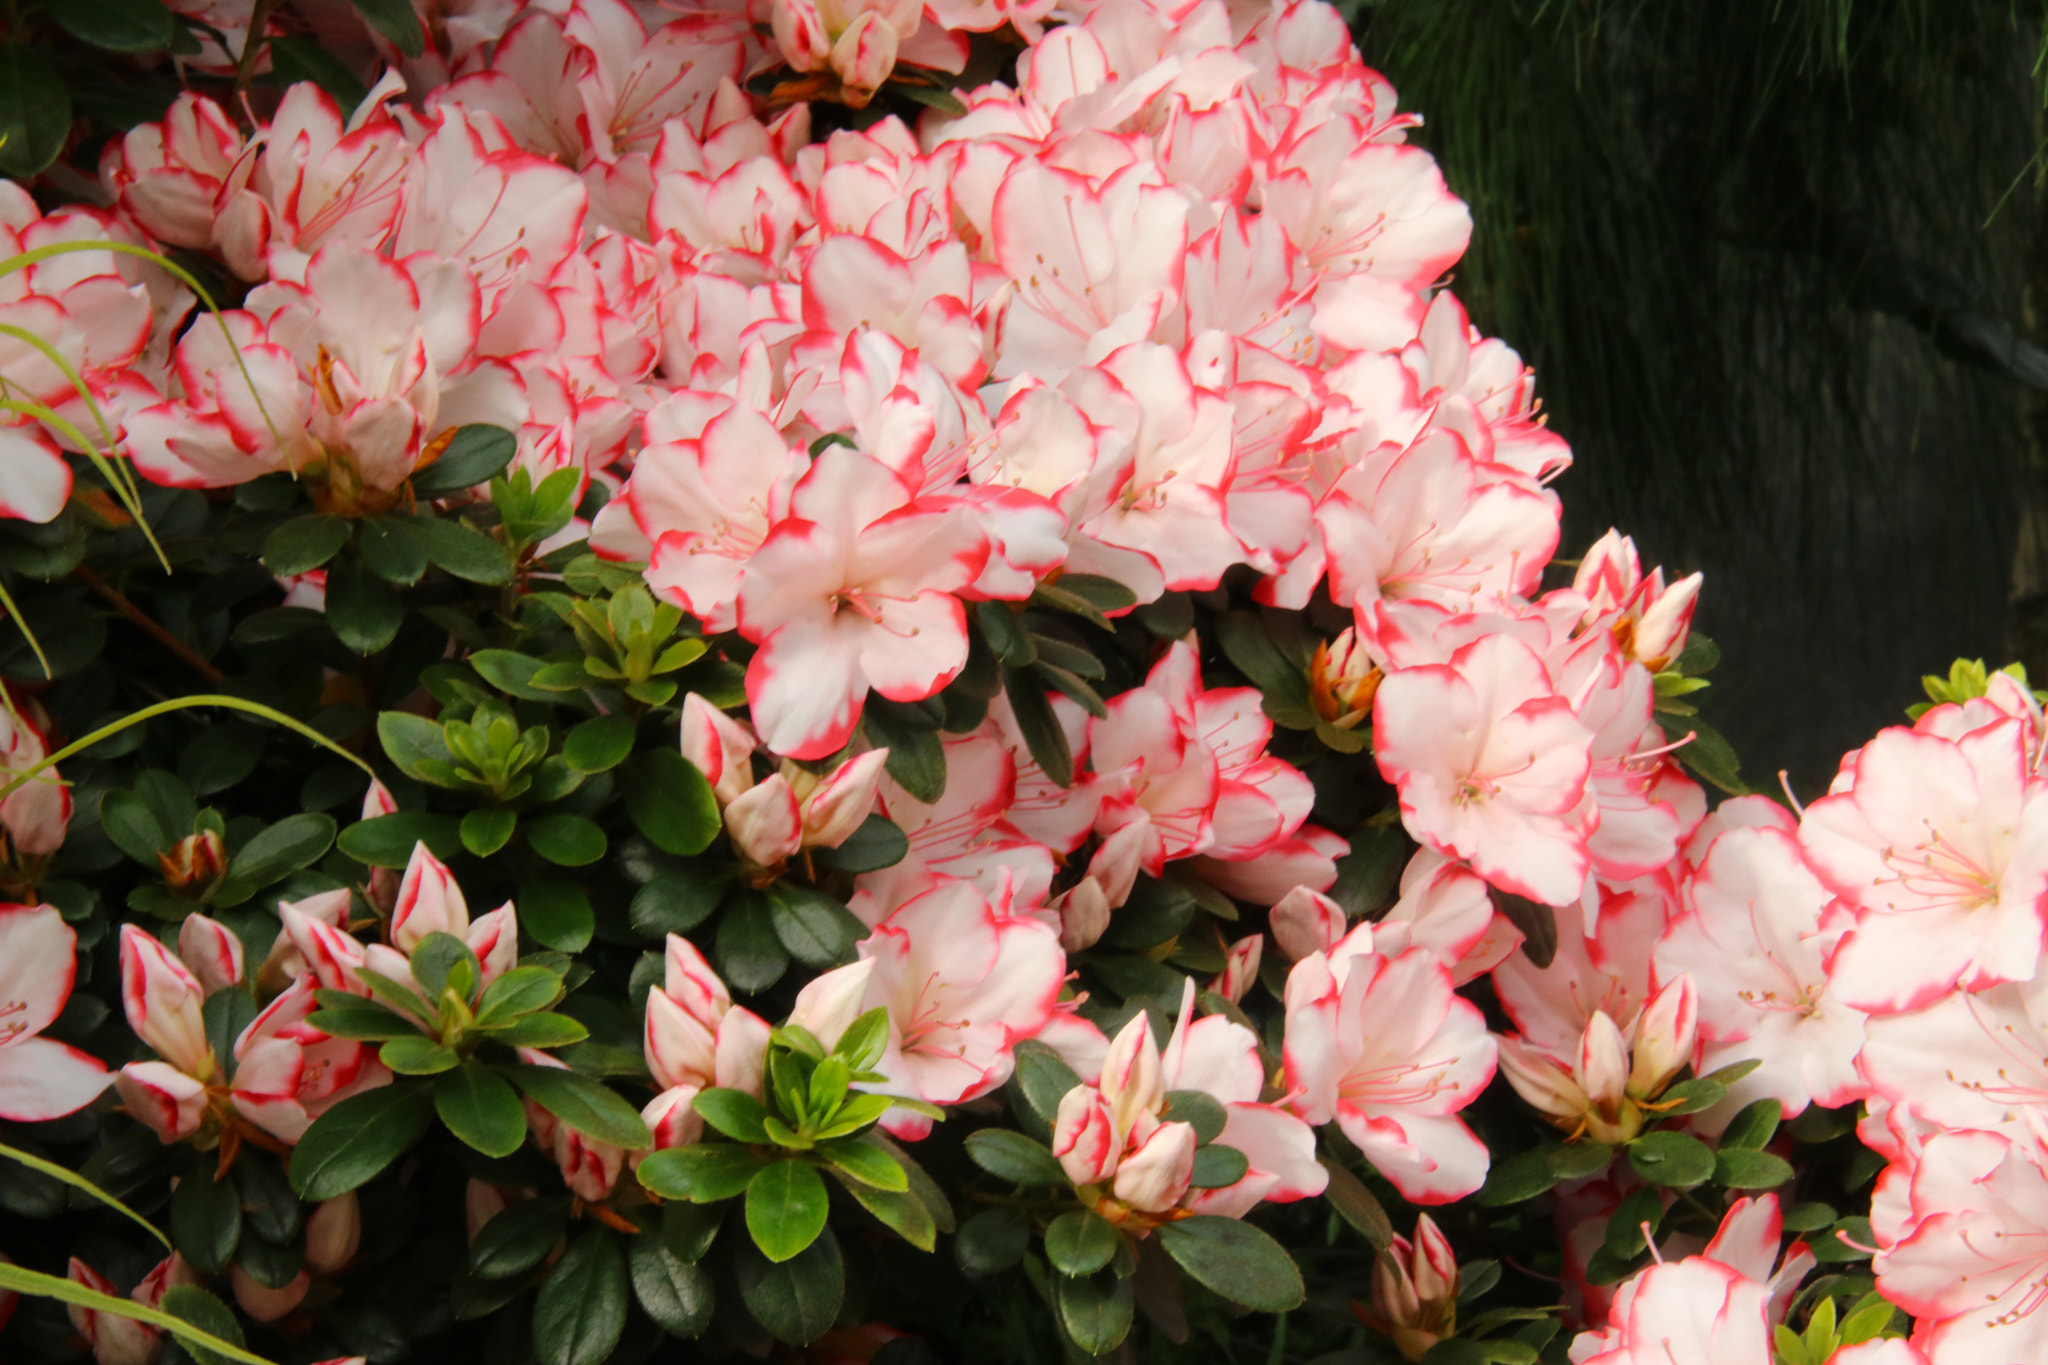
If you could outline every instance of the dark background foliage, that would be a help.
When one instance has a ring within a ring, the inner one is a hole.
[[[1545,405],[1579,459],[1564,481],[1567,559],[1612,524],[1634,534],[1647,561],[1708,574],[1697,623],[1728,657],[1709,713],[1741,751],[1752,785],[1787,767],[1803,795],[1825,785],[1840,754],[1899,717],[1919,678],[1960,655],[2048,667],[2040,522],[2048,370],[2042,306],[2048,271],[2043,195],[2040,7],[1985,0],[1386,0],[1350,8],[1365,56],[1428,121],[1418,135],[1475,214],[1475,238],[1453,284],[1482,330],[1502,336],[1535,366]]]

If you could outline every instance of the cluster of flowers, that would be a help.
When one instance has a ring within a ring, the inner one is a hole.
[[[2048,876],[2041,709],[2011,678],[1877,738],[1802,816],[1755,796],[1707,809],[1654,712],[1676,690],[1699,578],[1668,583],[1611,532],[1549,593],[1566,446],[1538,420],[1528,371],[1437,283],[1465,248],[1471,221],[1322,0],[1105,0],[1048,29],[1049,4],[773,5],[756,13],[651,19],[619,0],[450,22],[461,49],[396,69],[353,111],[300,84],[253,134],[199,94],[109,145],[100,169],[109,207],[41,213],[21,190],[0,190],[10,248],[83,240],[208,253],[249,288],[239,307],[210,316],[172,272],[116,249],[51,255],[0,280],[17,339],[0,338],[0,370],[39,406],[0,430],[0,512],[48,521],[73,492],[64,452],[98,429],[153,483],[216,490],[288,470],[339,516],[388,512],[466,423],[515,432],[518,467],[602,490],[601,511],[559,533],[625,563],[711,635],[745,642],[745,720],[691,693],[680,707],[680,751],[710,784],[743,876],[764,887],[881,814],[908,837],[907,857],[855,878],[856,958],[805,983],[788,1021],[829,1050],[869,1010],[888,1015],[876,1090],[911,1102],[881,1120],[902,1141],[1007,1082],[1027,1039],[1049,1045],[1081,1081],[1059,1100],[1050,1149],[1087,1205],[1128,1229],[1322,1194],[1315,1127],[1332,1123],[1407,1200],[1447,1204],[1481,1188],[1490,1154],[1459,1116],[1500,1072],[1572,1140],[1630,1142],[1684,1069],[1761,1062],[1691,1126],[1711,1138],[1749,1101],[1870,1107],[1862,1136],[1890,1161],[1873,1219],[1879,1287],[1920,1319],[1916,1339],[1846,1347],[1856,1365],[2047,1357],[2034,1238],[2048,1235],[2048,1017],[2033,1006]],[[290,1149],[328,1107],[393,1079],[374,1046],[315,1028],[316,990],[381,999],[429,938],[466,943],[486,987],[519,962],[515,907],[472,918],[450,872],[422,846],[395,887],[280,904],[282,928],[259,964],[227,927],[193,914],[167,944],[135,924],[121,931],[122,1002],[154,1059],[119,1069],[39,1038],[69,993],[72,931],[47,907],[0,916],[0,1116],[32,1121],[75,1111],[108,1086],[166,1142]],[[1274,725],[1259,689],[1206,686],[1192,634],[1097,710],[1051,695],[1074,775],[1049,775],[1009,700],[944,742],[944,794],[924,802],[896,782],[860,726],[871,699],[920,704],[962,677],[980,614],[1003,616],[1066,576],[1111,580],[1137,605],[1217,589],[1229,573],[1272,609],[1333,608],[1349,626],[1317,645],[1305,684],[1316,732],[1355,751],[1364,732],[1417,850],[1384,917],[1354,925],[1331,895],[1347,840],[1313,822],[1310,778],[1268,751]],[[1620,1365],[1688,1344],[1759,1364],[1810,1258],[1786,1253],[1774,1198],[1739,1202],[1713,1243],[1608,1292],[1584,1272],[1632,1178],[1624,1162],[1561,1197],[1558,1228],[1586,1325],[1571,1358]],[[687,939],[671,934],[645,1017],[648,1148],[603,1143],[528,1101],[528,1128],[579,1198],[600,1205],[646,1153],[699,1141],[705,1090],[763,1096],[771,1033]],[[1083,1015],[1067,969],[1168,868],[1270,913],[1206,987],[1234,1007],[1282,954],[1277,1069],[1226,1011],[1194,1016],[1194,980],[1163,1043],[1141,1010],[1111,1038]],[[897,65],[959,71],[966,33],[1011,25],[1027,42],[1014,83],[967,91],[960,109],[813,138],[810,104],[771,111],[739,82],[781,62],[806,94],[863,104]],[[1427,1222],[1385,1262],[1387,1321],[1420,1342],[1456,1266]],[[234,1282],[243,1309],[269,1322],[352,1255],[351,1201],[290,1287]],[[20,853],[61,841],[63,788],[38,783],[0,809]],[[269,1000],[223,1055],[203,1002],[231,985]],[[1545,967],[1519,951],[1518,900],[1552,908],[1558,946]],[[1196,1185],[1197,1148],[1210,1138],[1245,1155],[1242,1176]],[[1218,1102],[1225,1126],[1201,1139],[1167,1096],[1196,1090]],[[1497,1038],[1458,988],[1486,975],[1515,1032]],[[46,752],[31,720],[9,711],[12,768]],[[479,1183],[473,1219],[509,1197]]]

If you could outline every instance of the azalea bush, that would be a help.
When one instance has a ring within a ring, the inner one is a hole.
[[[1717,651],[1689,629],[1700,579],[1666,579],[1617,531],[1560,559],[1558,479],[1571,461],[1513,350],[1474,331],[1447,284],[1471,220],[1323,0],[891,5],[793,0],[676,15],[619,0],[512,6],[93,0],[10,21],[8,71],[129,82],[152,116],[124,123],[105,100],[4,151],[21,182],[0,186],[0,764],[0,1351],[11,1361],[161,1362],[1110,1359],[1898,1365],[2048,1359],[2048,1034],[2036,987],[2048,890],[2042,708],[2022,676],[1961,662],[1809,805],[1751,792],[1699,705]]]

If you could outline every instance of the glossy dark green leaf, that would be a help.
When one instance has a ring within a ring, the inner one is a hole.
[[[337,1197],[369,1181],[427,1132],[434,1114],[429,1082],[403,1078],[390,1085],[345,1098],[317,1118],[292,1152],[289,1169],[293,1187],[303,1199],[319,1201]]]
[[[1629,1145],[1630,1163],[1641,1177],[1650,1183],[1670,1188],[1686,1189],[1705,1182],[1715,1174],[1715,1154],[1699,1139],[1673,1130],[1657,1130],[1643,1135]]]
[[[325,611],[330,626],[342,643],[359,655],[370,655],[387,647],[396,636],[404,614],[402,600],[394,588],[359,565],[343,563],[328,570]]]
[[[291,577],[320,567],[332,559],[349,540],[353,529],[350,521],[337,516],[318,514],[295,518],[274,528],[265,539],[263,554],[264,564],[272,573],[284,577]]]
[[[573,727],[564,738],[562,753],[572,768],[587,773],[606,771],[622,763],[631,754],[635,739],[635,727],[631,719],[624,715],[615,714],[592,718]]]
[[[1069,1276],[1087,1276],[1108,1265],[1118,1246],[1118,1234],[1112,1225],[1091,1210],[1071,1209],[1055,1218],[1045,1231],[1046,1257],[1058,1271]]]
[[[1731,1189],[1752,1190],[1775,1189],[1790,1182],[1796,1175],[1791,1165],[1783,1159],[1771,1153],[1745,1148],[1725,1147],[1715,1155],[1712,1177],[1716,1183]]]
[[[258,1237],[276,1244],[290,1243],[298,1238],[304,1222],[302,1206],[293,1191],[279,1159],[245,1149],[238,1157],[232,1170],[241,1203],[244,1226]]]
[[[1217,1189],[1233,1185],[1249,1172],[1249,1160],[1241,1150],[1222,1144],[1211,1144],[1196,1151],[1191,1180],[1194,1189]]]
[[[480,423],[459,427],[434,462],[413,474],[411,484],[416,495],[441,496],[485,484],[505,469],[517,453],[517,442],[512,432]],[[418,22],[410,5],[400,0],[380,0],[413,26],[415,43],[418,39]],[[419,55],[417,49],[407,55]]]
[[[388,582],[407,586],[417,583],[427,569],[426,545],[410,519],[398,517],[374,517],[363,520],[358,540],[358,549],[365,567]]]
[[[643,1159],[636,1173],[643,1187],[665,1199],[712,1203],[740,1195],[763,1164],[747,1147],[727,1142],[709,1142],[657,1151]]]
[[[773,985],[789,967],[789,956],[779,940],[765,897],[751,892],[730,898],[720,918],[715,943],[715,952],[720,973],[729,984],[741,991],[756,993]]]
[[[624,764],[622,790],[628,815],[648,841],[664,852],[688,857],[703,851],[722,828],[717,803],[704,776],[677,751],[663,748],[638,753]]]
[[[442,1074],[434,1083],[434,1102],[441,1120],[460,1141],[490,1157],[505,1157],[519,1150],[527,1131],[525,1112],[516,1092],[502,1077],[482,1065],[468,1064]]]
[[[565,813],[555,813],[530,818],[523,823],[523,831],[529,846],[544,859],[561,866],[581,867],[594,863],[603,857],[608,847],[608,841],[603,831],[596,823],[582,816]]]
[[[645,1148],[653,1141],[637,1110],[604,1084],[571,1071],[534,1065],[519,1065],[500,1068],[523,1094],[555,1117],[585,1135],[629,1149]]]
[[[379,1050],[379,1060],[394,1073],[405,1076],[431,1076],[447,1072],[459,1065],[459,1059],[453,1050],[422,1034],[414,1033],[385,1042]]]
[[[1220,1296],[1258,1311],[1284,1312],[1302,1304],[1305,1294],[1300,1272],[1284,1248],[1261,1230],[1239,1220],[1211,1215],[1201,1215],[1163,1225],[1155,1232],[1164,1250],[1192,1278]]]
[[[342,830],[336,841],[340,851],[355,860],[371,866],[399,870],[407,866],[416,843],[424,843],[435,856],[444,860],[461,856],[460,824],[454,817],[414,812],[398,812],[361,821]]]
[[[478,1004],[478,1018],[480,1023],[489,1023],[550,1006],[562,993],[562,979],[559,973],[538,965],[524,965],[514,968],[490,983],[484,990]]]
[[[498,585],[511,581],[513,563],[500,542],[454,518],[444,517],[421,518],[415,525],[431,562],[455,577],[486,585]]]
[[[344,1001],[323,1001],[321,1007],[310,1015],[307,1022],[331,1036],[361,1041],[381,1041],[417,1033],[417,1027],[403,1016],[374,1002],[351,996]]]
[[[229,881],[253,892],[319,860],[334,842],[337,824],[332,817],[322,813],[304,812],[287,816],[257,833],[235,853],[229,867]]]
[[[866,1186],[893,1193],[902,1193],[908,1191],[908,1179],[904,1168],[891,1156],[877,1145],[857,1138],[845,1138],[821,1143],[816,1150],[838,1171]]]
[[[1760,1150],[1772,1139],[1779,1125],[1784,1110],[1780,1101],[1766,1098],[1746,1106],[1735,1115],[1723,1131],[1719,1144],[1723,1151],[1736,1148]]]
[[[313,82],[332,96],[340,108],[353,110],[367,97],[367,89],[347,65],[310,37],[273,36],[266,45],[275,82],[287,85],[305,81]]]
[[[1028,1247],[1032,1231],[1030,1221],[1020,1208],[999,1207],[981,1210],[962,1222],[954,1241],[954,1254],[963,1272],[973,1279],[998,1273],[1016,1264]]]
[[[460,835],[463,846],[470,852],[480,857],[487,857],[505,846],[517,829],[518,816],[516,811],[503,807],[479,807],[464,813],[460,823]]]
[[[827,1228],[800,1254],[784,1262],[771,1262],[748,1242],[742,1242],[735,1269],[742,1299],[754,1318],[776,1338],[793,1345],[808,1345],[834,1324],[844,1297],[844,1269],[837,1240]]]
[[[168,1221],[171,1237],[187,1261],[204,1274],[220,1274],[232,1259],[242,1231],[241,1197],[233,1179],[215,1179],[217,1163],[209,1156],[201,1153],[188,1167],[171,1198]]]
[[[765,1143],[769,1140],[764,1124],[768,1114],[761,1101],[742,1090],[714,1087],[703,1091],[693,1099],[693,1107],[715,1131],[742,1142]]]
[[[915,799],[926,804],[936,804],[945,790],[947,766],[944,746],[936,730],[911,728],[894,720],[879,708],[871,707],[864,721],[864,728],[872,744],[887,750],[886,767],[889,775]]]
[[[176,30],[170,11],[158,0],[63,0],[45,11],[53,22],[76,39],[108,51],[133,54],[163,51],[171,45]]]
[[[575,883],[536,876],[521,885],[517,902],[521,927],[534,939],[549,948],[565,952],[581,952],[590,942],[595,930],[595,912],[585,891]]]
[[[494,1038],[507,1046],[542,1049],[562,1048],[584,1042],[589,1036],[588,1026],[565,1014],[538,1012],[522,1016],[494,1032]],[[615,1070],[606,1074],[618,1074]]]
[[[1054,1278],[1054,1296],[1061,1324],[1070,1339],[1088,1356],[1102,1356],[1116,1349],[1128,1335],[1133,1319],[1134,1300],[1131,1282],[1106,1271],[1080,1278],[1059,1275]]]
[[[1395,1235],[1391,1220],[1381,1202],[1356,1175],[1331,1157],[1320,1158],[1329,1178],[1324,1197],[1348,1224],[1366,1238],[1376,1251],[1384,1252],[1389,1248]]]
[[[1019,1045],[1015,1052],[1015,1071],[1008,1087],[1012,1110],[1027,1133],[1041,1141],[1049,1141],[1060,1100],[1081,1081],[1059,1055],[1041,1043],[1032,1042]]]
[[[538,1365],[598,1365],[607,1359],[625,1331],[630,1293],[625,1257],[615,1232],[599,1225],[575,1238],[542,1284],[535,1302],[533,1322],[533,1348]]]
[[[687,934],[707,919],[718,906],[732,883],[730,874],[726,870],[698,873],[693,869],[689,872],[659,872],[635,893],[629,907],[629,919],[635,931],[658,940],[669,933]]]
[[[770,918],[779,943],[800,963],[816,969],[831,968],[852,961],[854,945],[869,932],[842,902],[818,890],[785,880],[774,884],[765,892]]]
[[[111,841],[130,857],[153,871],[157,868],[157,855],[189,831],[181,831],[175,835],[166,832],[149,804],[132,792],[118,789],[106,793],[101,797],[99,810],[102,827]]]
[[[222,1301],[198,1286],[189,1284],[174,1284],[165,1291],[158,1306],[165,1312],[220,1340],[239,1347],[247,1344],[236,1314]],[[229,1365],[229,1358],[195,1343],[181,1343],[196,1365]]]
[[[509,1205],[486,1221],[470,1247],[467,1264],[471,1272],[483,1278],[504,1278],[523,1275],[543,1262],[569,1224],[573,1196],[565,1192],[543,1195]]]
[[[787,1159],[763,1167],[748,1184],[745,1202],[746,1224],[756,1246],[771,1262],[786,1262],[810,1246],[825,1226],[829,1203],[826,1187],[816,1168],[803,1161]]]
[[[1552,1168],[1551,1157],[1555,1145],[1546,1145],[1519,1154],[1504,1161],[1494,1161],[1476,1198],[1481,1207],[1499,1207],[1537,1197],[1554,1187],[1560,1178]]]
[[[677,1256],[664,1237],[649,1234],[632,1238],[629,1247],[630,1274],[635,1294],[643,1310],[670,1335],[688,1340],[701,1334],[709,1323],[714,1304],[714,1283],[706,1268]]]
[[[1168,1091],[1166,1108],[1163,1117],[1169,1121],[1190,1123],[1194,1127],[1198,1143],[1207,1144],[1215,1141],[1228,1121],[1228,1115],[1223,1106],[1206,1092],[1195,1090]]]
[[[838,848],[813,850],[812,857],[819,865],[849,873],[868,872],[894,866],[908,854],[908,840],[902,829],[884,815],[870,815]]]
[[[1002,1179],[1021,1185],[1044,1184],[1064,1184],[1066,1180],[1064,1170],[1048,1148],[1018,1132],[999,1128],[983,1128],[969,1135],[965,1143],[968,1156],[981,1168]]]
[[[1005,686],[1018,727],[1034,760],[1050,780],[1062,787],[1072,786],[1074,774],[1071,748],[1042,685],[1029,670],[1006,668]]]

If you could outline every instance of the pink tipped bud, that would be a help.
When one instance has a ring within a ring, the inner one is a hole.
[[[431,933],[442,932],[464,939],[470,926],[465,900],[450,870],[421,843],[416,843],[400,885],[390,924],[390,944],[406,955]]]
[[[824,65],[831,52],[831,43],[822,20],[812,0],[775,0],[771,14],[771,30],[784,60],[792,69],[801,72],[814,70]]]
[[[1094,1087],[1083,1085],[1071,1088],[1058,1105],[1051,1149],[1076,1187],[1099,1183],[1109,1178],[1122,1155],[1123,1143],[1107,1103]]]
[[[208,1105],[204,1084],[177,1068],[161,1062],[130,1063],[115,1074],[114,1086],[127,1113],[153,1130],[164,1144],[181,1141],[200,1130]]]
[[[288,1315],[303,1301],[311,1284],[310,1274],[303,1269],[282,1288],[272,1288],[259,1282],[238,1263],[231,1267],[230,1279],[236,1304],[255,1321],[267,1323],[276,1321]]]
[[[357,1195],[352,1191],[341,1196],[320,1202],[306,1221],[305,1267],[318,1275],[332,1275],[353,1260],[359,1248],[362,1227]]]
[[[1695,573],[1652,595],[1646,594],[1640,619],[1635,626],[1630,648],[1635,657],[1654,673],[1665,668],[1686,648],[1690,624],[1703,579],[1701,574]]]
[[[1346,931],[1346,917],[1341,907],[1329,897],[1306,886],[1298,886],[1275,903],[1269,914],[1269,927],[1277,944],[1290,960],[1299,961],[1318,952],[1328,952],[1343,938]]]
[[[1155,1114],[1164,1102],[1160,1054],[1151,1035],[1147,1014],[1140,1010],[1112,1039],[1102,1065],[1099,1088],[1110,1109],[1118,1131],[1127,1134],[1135,1127],[1140,1114]]]
[[[1182,1122],[1161,1123],[1134,1151],[1128,1151],[1117,1167],[1112,1189],[1117,1199],[1139,1212],[1161,1213],[1176,1206],[1190,1188],[1197,1142],[1194,1125]]]
[[[1093,878],[1085,878],[1049,905],[1060,916],[1060,939],[1062,948],[1069,953],[1080,952],[1097,942],[1108,927],[1111,909],[1100,885]]]
[[[712,787],[718,805],[723,809],[753,785],[752,755],[757,743],[746,726],[730,717],[696,693],[690,693],[685,700],[681,724],[681,748],[684,758],[698,768]]]
[[[163,1335],[156,1329],[130,1319],[71,1304],[67,1309],[74,1327],[89,1346],[98,1365],[152,1365],[162,1350]],[[68,1276],[74,1283],[110,1295],[117,1293],[112,1283],[79,1259],[70,1260]]]
[[[702,1088],[710,1085],[715,1063],[715,1033],[665,992],[653,989],[647,996],[644,1035],[644,1058],[656,1083],[665,1089],[686,1085]]]
[[[206,994],[241,983],[244,967],[243,947],[238,937],[224,925],[203,915],[191,914],[181,925],[178,940],[178,956],[197,978]]]
[[[713,1028],[732,1006],[729,989],[694,944],[680,935],[671,933],[666,937],[663,991],[678,1005],[708,1029]]]
[[[874,810],[889,750],[881,748],[856,756],[808,789],[797,779],[791,779],[800,799],[802,847],[836,848],[843,844]]]
[[[764,1019],[743,1007],[734,1007],[723,1016],[717,1029],[713,1081],[719,1087],[743,1091],[759,1099],[763,1098],[767,1050],[772,1029]]]
[[[1417,1291],[1425,1306],[1440,1304],[1447,1315],[1454,1310],[1459,1284],[1459,1273],[1456,1255],[1443,1233],[1426,1213],[1418,1215],[1414,1240],[1413,1275]]]
[[[1572,1124],[1585,1112],[1588,1103],[1586,1093],[1569,1071],[1546,1053],[1513,1036],[1500,1036],[1498,1040],[1498,1069],[1523,1100],[1555,1123]]]
[[[1697,994],[1689,974],[1682,974],[1662,989],[1644,1008],[1637,1023],[1633,1066],[1627,1082],[1628,1093],[1639,1100],[1654,1100],[1680,1071],[1692,1063],[1697,1037]]]
[[[643,1108],[642,1117],[653,1136],[652,1149],[657,1150],[689,1145],[699,1140],[703,1127],[701,1116],[694,1109],[694,1099],[702,1091],[695,1085],[681,1085],[664,1090]]]
[[[168,1064],[204,1081],[212,1076],[213,1060],[202,1011],[204,988],[190,970],[146,931],[133,924],[123,926],[120,941],[123,1004],[132,1030]]]
[[[191,900],[201,900],[218,888],[226,874],[228,861],[224,840],[218,832],[209,829],[184,837],[171,849],[157,854],[160,869],[172,894]]]
[[[1441,1340],[1455,1332],[1458,1273],[1455,1256],[1439,1229],[1426,1215],[1419,1216],[1414,1241],[1396,1236],[1388,1250],[1376,1258],[1372,1276],[1372,1310],[1369,1323],[1391,1337],[1405,1359],[1418,1362]]]
[[[366,820],[397,813],[399,808],[395,799],[382,782],[372,778],[363,800],[360,818]]]
[[[842,99],[851,107],[862,107],[893,71],[901,40],[898,34],[881,16],[871,12],[861,14],[839,37],[831,50],[830,63],[843,82]]]
[[[1618,1108],[1626,1096],[1629,1067],[1629,1051],[1624,1033],[1604,1011],[1596,1010],[1582,1033],[1577,1064],[1577,1077],[1593,1108],[1604,1112]]]
[[[802,847],[802,817],[798,802],[786,778],[778,772],[734,799],[724,812],[724,823],[736,851],[748,862],[763,868],[777,868]]]
[[[874,968],[874,959],[862,959],[849,965],[829,971],[812,980],[798,994],[788,1022],[805,1028],[829,1050],[866,1008],[869,984]]]
[[[1227,950],[1224,970],[1213,979],[1208,988],[1233,1003],[1239,1003],[1257,979],[1263,945],[1263,936],[1254,934],[1231,944]]]
[[[518,930],[515,907],[509,902],[476,920],[464,935],[467,945],[479,960],[481,986],[487,986],[518,964]]]

